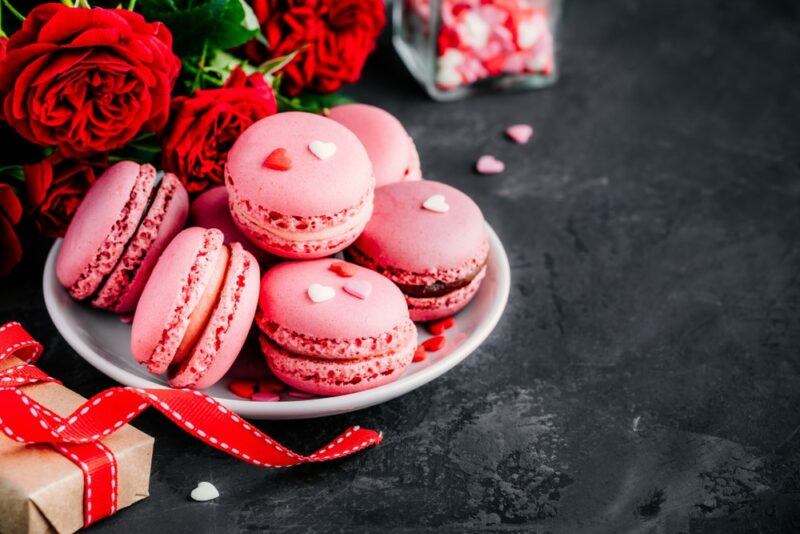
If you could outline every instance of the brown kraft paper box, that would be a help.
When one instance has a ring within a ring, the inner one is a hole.
[[[76,465],[47,445],[23,445],[0,433],[0,524],[0,534],[35,533],[72,533],[83,527],[83,505],[84,493],[82,472]],[[124,508],[149,496],[149,481],[154,439],[129,425],[125,425],[101,441],[115,454],[118,470],[118,509]],[[60,416],[67,416],[87,399],[59,384],[45,383],[24,387],[24,392],[30,397]],[[0,363],[0,370],[21,364],[20,360],[12,358]]]

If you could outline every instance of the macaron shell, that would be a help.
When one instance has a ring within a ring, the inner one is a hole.
[[[202,193],[191,203],[190,214],[190,224],[202,227],[219,229],[224,235],[225,243],[233,243],[238,242],[262,264],[273,264],[279,259],[267,253],[252,242],[240,229],[232,219],[228,204],[229,203],[228,194],[225,186],[218,186],[209,189]]]
[[[212,272],[212,268],[223,245],[223,234],[218,230],[193,227],[180,232],[164,251],[154,269],[144,289],[135,312],[131,335],[131,350],[134,357],[139,363],[144,363],[153,374],[162,374],[170,364],[182,340],[189,322],[189,317],[204,291]]]
[[[396,380],[410,364],[416,349],[416,331],[413,336],[405,340],[395,351],[361,359],[341,360],[321,359],[297,356],[282,349],[262,335],[260,340],[268,365],[277,378],[295,388],[312,394],[326,396],[342,395],[370,389]]]
[[[486,273],[486,267],[484,267],[474,279],[466,286],[439,297],[429,298],[415,298],[406,296],[409,308],[409,313],[412,320],[422,322],[432,321],[451,316],[455,314],[465,307],[472,299],[475,296]]]
[[[225,281],[217,304],[208,320],[206,327],[201,337],[197,342],[190,356],[176,369],[170,369],[169,382],[173,387],[203,389],[216,383],[230,368],[242,349],[253,321],[258,302],[260,272],[256,259],[237,242],[230,245],[231,254]]]
[[[372,164],[377,187],[409,179],[417,179],[422,176],[419,170],[419,157],[414,144],[404,127],[397,118],[381,108],[365,104],[355,103],[338,106],[331,109],[329,117],[350,129],[364,144]],[[416,172],[408,170],[411,166],[416,166]]]
[[[420,274],[437,273],[448,270],[475,269],[474,262],[481,250],[486,250],[486,236],[484,220],[480,209],[467,195],[448,185],[430,180],[393,183],[376,190],[374,213],[364,231],[355,243],[355,247],[374,261],[376,265]],[[443,195],[450,208],[446,213],[439,213],[423,208],[422,204],[433,195]]]
[[[93,302],[94,306],[120,313],[128,313],[134,310],[146,283],[162,252],[177,233],[183,228],[188,214],[189,204],[188,195],[184,187],[174,174],[166,173],[155,197],[142,222],[126,248],[122,258],[108,277]]]
[[[114,268],[124,249],[125,245],[136,230],[149,201],[149,196],[156,178],[156,172],[152,166],[139,164],[129,161],[122,161],[108,168],[90,189],[76,211],[65,235],[56,263],[56,275],[60,283],[68,289],[74,298],[83,299],[95,293],[105,276]]]
[[[315,114],[299,112],[286,112],[273,115],[257,121],[244,131],[230,150],[226,167],[228,191],[232,202],[247,203],[253,211],[261,209],[288,216],[312,216],[337,213],[358,204],[374,183],[371,163],[362,142],[349,130],[335,121]],[[285,149],[292,163],[290,169],[283,171],[271,169],[263,166],[267,156],[279,147]],[[336,152],[327,159],[320,159],[309,150],[309,144],[314,140],[335,143]]]
[[[368,337],[377,337],[408,321],[408,309],[402,292],[390,281],[374,271],[355,266],[356,272],[352,278],[344,278],[329,269],[334,259],[320,259],[304,262],[288,262],[282,263],[269,270],[262,278],[259,305],[264,320],[272,322],[289,331],[311,338],[334,339],[352,339]],[[362,280],[370,283],[372,288],[370,295],[365,299],[359,299],[345,292],[342,287],[348,280]],[[315,283],[331,287],[336,291],[333,298],[323,302],[313,302],[308,295],[308,287]]]

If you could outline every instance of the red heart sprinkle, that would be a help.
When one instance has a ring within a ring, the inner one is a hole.
[[[278,393],[284,391],[286,388],[285,384],[273,378],[264,378],[259,381],[258,386],[258,391],[264,393]]]
[[[451,328],[455,325],[455,319],[452,317],[447,317],[447,318],[436,321],[428,324],[428,329],[432,334],[437,335],[441,335],[445,331]]]
[[[445,342],[445,336],[437,336],[429,339],[422,343],[422,348],[423,346],[427,352],[433,352],[437,351],[441,349]]]
[[[292,162],[285,148],[277,148],[270,153],[264,162],[264,166],[271,169],[281,171],[289,170],[292,166]]]
[[[251,399],[255,393],[256,385],[256,381],[242,380],[238,380],[233,382],[228,386],[229,390],[238,396],[244,398]]]
[[[411,361],[416,363],[417,362],[424,361],[426,358],[426,351],[424,346],[420,345],[416,350]]]
[[[351,277],[355,275],[357,271],[354,265],[346,262],[340,261],[335,261],[329,266],[329,270],[330,270],[336,273],[342,277]]]

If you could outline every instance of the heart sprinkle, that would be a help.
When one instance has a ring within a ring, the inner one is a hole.
[[[441,335],[445,331],[451,328],[455,325],[455,319],[452,317],[448,317],[443,319],[429,323],[428,325],[428,329],[432,334],[437,335]]]
[[[228,389],[236,395],[240,397],[249,399],[252,398],[256,388],[256,382],[247,380],[238,380],[229,384]]]
[[[259,392],[254,393],[252,397],[252,401],[269,402],[275,402],[280,400],[280,396],[276,393],[270,392]]]
[[[326,160],[335,154],[337,149],[336,145],[332,142],[326,142],[317,140],[313,140],[308,146],[309,150],[320,160]]]
[[[258,386],[258,391],[262,393],[278,393],[283,391],[287,388],[283,383],[273,378],[264,378],[259,381]]]
[[[292,166],[292,163],[285,148],[277,148],[268,155],[264,162],[264,166],[270,169],[281,171],[289,170]]]
[[[529,141],[533,134],[533,128],[527,124],[515,124],[507,128],[505,132],[508,137],[519,144],[525,144]]]
[[[218,498],[220,494],[216,487],[208,482],[202,481],[198,483],[196,488],[191,491],[190,496],[193,500],[201,502],[212,500]]]
[[[476,164],[476,170],[482,174],[497,174],[503,172],[505,169],[505,164],[501,161],[490,155],[484,155],[479,158]]]
[[[371,292],[372,286],[370,282],[363,280],[350,280],[343,287],[344,291],[351,295],[363,300],[367,298]]]
[[[329,270],[334,272],[343,277],[351,277],[355,275],[357,271],[355,265],[342,261],[335,261],[329,266]]]
[[[329,286],[325,286],[317,283],[314,283],[309,286],[307,290],[308,295],[311,300],[316,303],[320,303],[334,298],[335,292],[333,288]]]
[[[424,201],[422,205],[427,210],[439,213],[444,213],[449,211],[449,206],[444,196],[440,194],[435,194],[437,195],[433,195]]]
[[[421,346],[418,346],[412,358],[412,362],[418,362],[423,361],[427,358],[426,353],[425,347],[423,345],[419,345]]]
[[[444,344],[445,340],[445,336],[436,336],[429,339],[422,343],[422,345],[426,351],[430,352],[434,352],[440,350]]]

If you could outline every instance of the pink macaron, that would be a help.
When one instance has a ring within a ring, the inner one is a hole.
[[[238,242],[259,261],[262,266],[267,266],[276,263],[278,259],[261,249],[249,240],[234,222],[230,214],[227,189],[223,186],[217,186],[207,190],[195,198],[192,202],[190,208],[189,224],[205,228],[217,228],[223,233],[225,243],[231,243]]]
[[[91,188],[76,211],[62,243],[56,262],[56,275],[61,284],[68,289],[71,296],[79,300],[89,300],[96,307],[120,313],[128,313],[134,310],[150,274],[163,250],[184,225],[189,209],[188,194],[174,174],[166,173],[159,182],[156,170],[150,165],[143,165],[130,161],[122,161],[110,167]]]
[[[424,180],[416,182],[400,182],[381,187],[376,192],[374,214],[362,235],[346,253],[354,262],[379,272],[397,284],[405,295],[412,320],[429,321],[449,316],[459,311],[474,297],[485,275],[489,248],[483,215],[480,209],[467,195],[448,185],[437,182]]]
[[[224,236],[219,230],[191,227],[178,234],[162,254],[143,292],[135,313],[131,335],[131,350],[135,359],[146,366],[151,373],[160,375],[166,372],[170,386],[203,389],[217,382],[230,368],[244,344],[257,308],[260,272],[256,259],[238,243],[224,244]]]
[[[299,390],[318,395],[330,396],[352,393],[386,384],[398,378],[410,363],[417,346],[417,331],[410,318],[403,295],[393,283],[373,271],[333,259],[322,259],[308,262],[285,262],[269,270],[262,279],[257,322],[262,332],[261,342],[268,366],[280,380]],[[335,270],[343,264],[347,266],[347,271]]]
[[[383,109],[365,104],[354,103],[338,106],[330,110],[329,117],[343,125],[355,133],[365,146],[373,166],[377,187],[400,181],[421,180],[420,159],[414,142],[398,119]]]
[[[308,259],[323,257],[338,252],[353,242],[363,229],[372,212],[374,188],[372,166],[364,146],[352,132],[333,120],[314,114],[298,112],[286,112],[261,119],[244,131],[231,148],[225,169],[225,176],[232,218],[250,239],[266,251],[285,258]]]

